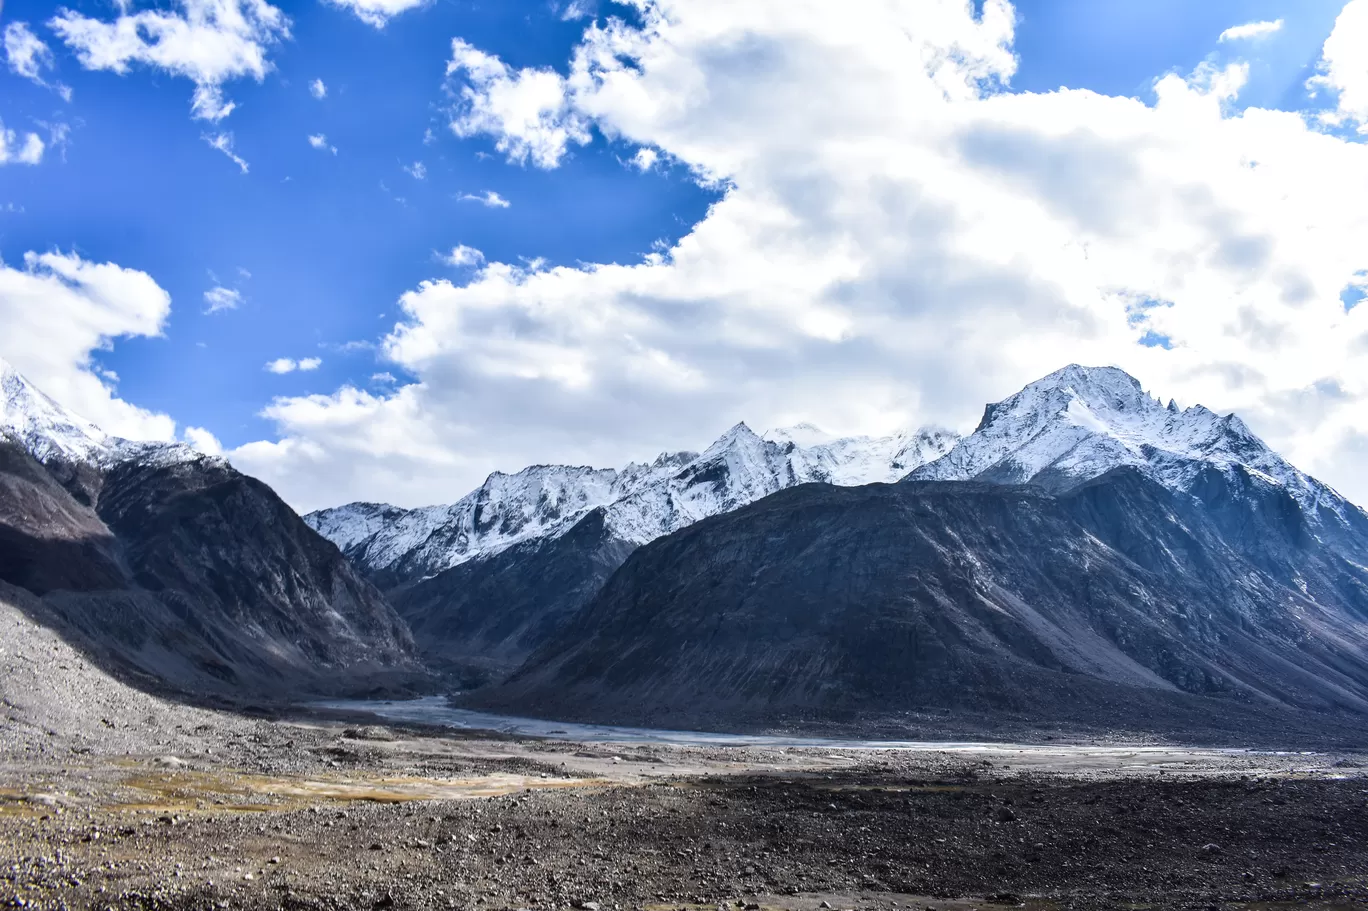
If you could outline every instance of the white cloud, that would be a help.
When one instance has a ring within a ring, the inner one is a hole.
[[[133,439],[174,440],[176,427],[171,418],[139,408],[119,398],[99,366],[92,359],[92,353],[110,347],[118,338],[159,336],[170,311],[170,296],[147,274],[110,263],[89,262],[72,253],[26,253],[22,269],[0,264],[0,354],[48,395],[112,433]]]
[[[586,144],[591,138],[586,117],[570,105],[565,80],[551,69],[525,69],[514,71],[496,57],[479,50],[457,37],[452,43],[452,56],[446,70],[451,89],[457,100],[450,125],[453,132],[461,138],[483,135],[493,138],[497,149],[513,162],[547,168],[556,167],[571,143]]]
[[[236,105],[224,98],[223,83],[248,76],[260,82],[273,67],[266,55],[269,47],[289,37],[289,21],[282,11],[263,0],[178,0],[175,9],[150,9],[131,13],[128,1],[117,5],[121,13],[112,21],[102,21],[65,8],[47,23],[76,54],[83,68],[125,74],[132,64],[147,65],[190,80],[195,84],[191,114],[197,118],[216,122],[229,115]]]
[[[334,155],[337,155],[337,148],[329,144],[324,134],[312,134],[307,137],[310,146],[317,150],[326,151]]]
[[[1338,16],[1332,32],[1323,46],[1320,73],[1308,82],[1308,87],[1314,91],[1324,88],[1338,95],[1336,111],[1325,114],[1322,118],[1332,124],[1357,122],[1360,132],[1368,132],[1368,51],[1368,0],[1350,0]]]
[[[242,302],[242,296],[240,291],[220,286],[216,286],[204,292],[203,298],[207,306],[205,313],[210,314],[223,311],[236,309]]]
[[[12,72],[44,87],[52,88],[66,101],[70,102],[72,94],[70,87],[60,83],[49,84],[43,75],[44,71],[52,68],[54,64],[52,52],[44,42],[36,36],[25,22],[15,21],[6,26],[3,36],[3,42],[7,64]]]
[[[1014,94],[1001,89],[1014,72],[1013,9],[989,0],[976,20],[963,0],[841,5],[819,0],[653,0],[642,4],[639,27],[611,20],[587,25],[562,82],[564,112],[617,141],[658,151],[719,191],[721,197],[683,238],[634,262],[555,266],[490,262],[457,280],[424,281],[399,299],[403,317],[382,340],[383,368],[413,379],[372,393],[345,386],[331,395],[278,398],[266,410],[281,439],[240,448],[233,457],[305,508],[359,498],[413,503],[450,501],[476,485],[488,471],[550,461],[611,465],[670,449],[699,447],[738,419],[759,427],[807,420],[838,433],[879,432],[932,421],[970,430],[985,404],[1068,362],[1120,365],[1163,396],[1241,412],[1258,431],[1300,464],[1368,504],[1368,478],[1350,455],[1368,424],[1368,305],[1347,310],[1339,294],[1368,268],[1368,145],[1322,132],[1301,115],[1234,105],[1247,71],[1238,66],[1158,79],[1152,102],[1079,90]],[[473,110],[493,104],[475,91]],[[511,118],[514,143],[526,121]],[[1172,350],[1140,344],[1163,337]]]
[[[1219,42],[1245,40],[1260,40],[1268,37],[1278,32],[1283,28],[1284,20],[1280,18],[1272,21],[1256,21],[1228,28],[1219,35]]]
[[[327,95],[327,88],[324,82],[320,78],[316,78],[310,84],[309,89],[313,97],[318,100],[323,100]]]
[[[231,160],[239,167],[242,174],[248,174],[250,164],[234,152],[234,138],[232,132],[220,132],[213,134],[202,134],[202,139],[213,148],[221,152]]]
[[[458,197],[458,201],[465,201],[476,202],[490,208],[509,208],[511,203],[496,192],[491,190],[487,190],[481,194],[463,194]]]
[[[654,149],[643,147],[638,150],[630,161],[638,170],[645,171],[649,170],[655,165],[659,158],[658,154]]]
[[[318,369],[322,363],[322,359],[317,357],[310,357],[297,360],[289,358],[278,358],[267,363],[264,368],[269,372],[277,374],[285,374],[297,371],[309,372]]]
[[[369,25],[378,28],[383,28],[391,18],[410,10],[416,9],[426,5],[430,0],[329,0],[336,6],[349,10]]]
[[[13,130],[6,129],[0,121],[0,165],[13,164],[24,164],[35,165],[40,163],[46,146],[36,133],[29,132],[21,136]]]
[[[206,455],[215,456],[221,456],[224,451],[222,444],[213,433],[203,427],[186,427],[183,433],[183,441],[196,450]]]
[[[53,64],[53,59],[50,49],[33,33],[25,22],[16,21],[10,23],[4,30],[4,47],[9,68],[16,74],[40,84],[45,84],[42,75],[43,70],[51,68]]]
[[[594,15],[594,6],[591,0],[570,0],[560,12],[561,21],[571,21],[588,17]]]
[[[426,167],[421,161],[417,161],[410,165],[404,165],[403,169],[415,179],[420,180],[424,180],[427,175]]]
[[[465,245],[457,245],[446,255],[439,258],[450,266],[459,267],[477,265],[484,262],[485,258],[483,253],[479,250]]]

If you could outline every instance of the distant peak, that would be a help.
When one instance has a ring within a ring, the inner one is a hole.
[[[1125,371],[1115,366],[1085,366],[1077,364],[1071,364],[1027,385],[1026,389],[1060,387],[1071,385],[1081,392],[1087,387],[1102,388],[1124,387],[1143,394],[1140,382]]]
[[[763,434],[763,439],[780,444],[789,443],[799,447],[809,447],[829,443],[834,439],[832,435],[810,422],[803,422],[795,425],[772,429]]]

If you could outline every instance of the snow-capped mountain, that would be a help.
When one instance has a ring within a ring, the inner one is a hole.
[[[60,457],[69,461],[86,461],[96,458],[111,448],[111,438],[95,425],[64,408],[32,384],[6,361],[0,358],[0,434],[19,444],[41,462]]]
[[[236,472],[226,460],[201,454],[182,444],[133,442],[113,436],[54,401],[6,363],[0,361],[0,581],[37,597],[64,631],[109,660],[173,687],[239,693],[336,693],[422,678],[409,629],[382,595],[333,546],[315,533],[265,484]]]
[[[564,533],[589,512],[603,506],[607,530],[620,539],[637,546],[706,517],[725,512],[797,483],[821,482],[845,485],[894,481],[916,467],[947,452],[959,437],[948,431],[932,428],[880,438],[832,438],[810,425],[772,431],[761,437],[743,423],[731,428],[702,453],[685,452],[665,453],[649,464],[632,463],[620,470],[538,465],[511,475],[496,472],[479,488],[453,504],[406,510],[383,504],[355,503],[316,512],[304,517],[311,526],[333,542],[383,588],[426,578],[469,560],[498,553],[520,542]]]
[[[106,467],[134,459],[165,464],[208,458],[185,444],[132,441],[108,434],[93,423],[67,409],[40,390],[5,360],[0,359],[0,439],[8,439],[18,444],[41,463],[56,461]]]
[[[1098,477],[1119,466],[1133,466],[1171,489],[1188,492],[1202,472],[1214,469],[1225,474],[1240,468],[1259,480],[1286,490],[1310,516],[1360,522],[1363,512],[1325,485],[1295,468],[1258,438],[1235,414],[1219,415],[1200,405],[1180,409],[1171,401],[1166,405],[1146,393],[1137,380],[1118,368],[1070,365],[1032,383],[1004,401],[988,406],[977,429],[940,458],[928,462],[909,474],[908,480],[982,480],[1011,484],[1053,478],[1075,482]]]

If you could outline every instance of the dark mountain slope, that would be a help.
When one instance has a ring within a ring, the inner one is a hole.
[[[502,678],[559,631],[596,593],[636,546],[614,535],[605,525],[603,509],[595,509],[563,535],[526,541],[493,555],[461,563],[433,577],[390,593],[391,601],[412,630],[425,661],[471,684]]]
[[[0,442],[0,579],[42,596],[43,622],[54,626],[109,665],[184,691],[221,690],[237,695],[280,696],[311,692],[362,692],[415,680],[421,673],[407,628],[375,588],[361,578],[334,546],[316,534],[266,486],[233,470],[224,460],[181,453],[151,452],[97,469],[55,458],[42,465],[17,444]],[[93,508],[76,497],[93,499]]]
[[[1156,727],[1228,712],[1298,709],[1368,714],[1368,573],[1291,530],[1291,543],[1259,542],[1270,552],[1257,561],[1195,499],[1166,489],[1133,468],[1122,468],[1056,496],[1035,488],[960,483],[908,483],[844,489],[813,484],[784,491],[730,514],[709,519],[638,549],[569,627],[535,655],[504,685],[476,696],[479,706],[550,716],[622,722],[686,723],[713,727],[768,723],[775,719],[860,720],[930,709]],[[1306,590],[1282,580],[1296,566]]]

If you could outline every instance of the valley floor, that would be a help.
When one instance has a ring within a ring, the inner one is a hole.
[[[1368,758],[1350,754],[1255,754],[1187,749],[1055,747],[1024,752],[1003,746],[978,753],[555,743],[321,720],[304,723],[249,721],[204,712],[189,734],[164,743],[99,739],[57,751],[36,751],[30,742],[0,750],[0,907],[196,909],[630,909],[706,911],[932,908],[1368,908]]]

